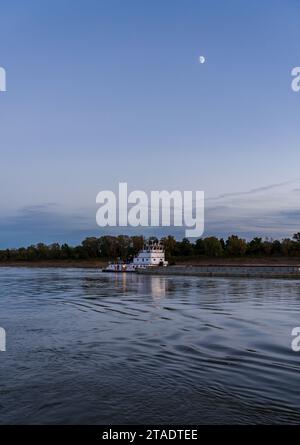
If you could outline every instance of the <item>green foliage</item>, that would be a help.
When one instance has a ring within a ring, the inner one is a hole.
[[[214,237],[208,237],[203,240],[204,254],[209,257],[218,257],[222,256],[224,252],[223,249],[221,242],[218,238]]]
[[[247,244],[245,240],[240,238],[236,235],[232,235],[227,239],[226,244],[226,252],[229,256],[233,257],[237,257],[242,256],[246,253],[247,248]]]
[[[291,238],[287,238],[280,241],[269,239],[262,240],[262,238],[256,237],[247,242],[247,241],[235,235],[230,235],[226,241],[213,236],[199,239],[192,243],[189,239],[185,238],[181,241],[176,240],[172,235],[161,239],[166,251],[166,256],[170,263],[176,262],[176,257],[201,257],[205,258],[220,257],[258,257],[262,256],[267,257],[285,256],[286,257],[300,257],[300,231]],[[15,261],[65,260],[109,259],[113,260],[118,258],[125,259],[131,258],[139,252],[145,243],[144,236],[131,236],[120,235],[116,236],[89,237],[82,241],[81,245],[73,247],[65,243],[61,245],[57,243],[49,245],[42,243],[36,245],[32,245],[25,248],[0,250],[0,262]],[[158,238],[152,237],[148,241],[156,242]]]
[[[248,243],[247,248],[247,253],[251,255],[262,255],[264,252],[264,248],[262,240],[262,238],[256,237],[255,237]]]

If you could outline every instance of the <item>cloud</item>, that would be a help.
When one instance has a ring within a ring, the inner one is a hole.
[[[295,182],[297,180],[289,180],[291,181],[287,181],[279,183],[272,184],[251,189],[247,191],[245,191],[235,192],[222,194],[215,197],[207,198],[209,200],[217,200],[227,198],[242,196],[255,194],[271,190],[275,188],[276,188],[288,185]]]
[[[88,234],[94,229],[92,217],[88,213],[80,212],[67,212],[58,205],[54,203],[48,203],[23,207],[13,214],[0,218],[0,244],[1,248],[10,247],[18,247],[22,245],[34,244],[38,242],[47,242],[45,243],[73,241],[74,242],[81,241],[83,235]]]
[[[96,225],[95,213],[95,209],[81,209],[73,212],[65,210],[55,203],[47,203],[27,206],[20,209],[12,215],[0,218],[0,249],[12,248],[34,244],[41,242],[48,244],[56,242],[63,243],[67,242],[71,245],[77,245],[81,243],[83,239],[89,236],[117,235],[121,234],[132,235],[143,235],[147,237],[153,236],[162,237],[171,233],[179,239],[184,237],[184,228],[176,227],[171,228],[165,227],[147,227],[143,228],[125,227],[113,227],[101,228]]]
[[[226,237],[232,234],[237,234],[248,239],[257,236],[279,238],[290,237],[296,232],[300,231],[300,208],[280,209],[269,209],[253,208],[249,209],[245,208],[242,209],[229,206],[215,206],[207,209],[205,216],[205,236],[216,234],[220,236]]]
[[[231,234],[235,233],[248,239],[254,236],[266,236],[280,238],[287,237],[300,230],[300,209],[298,192],[300,188],[295,188],[294,181],[287,181],[279,183],[267,185],[247,191],[223,194],[205,201],[205,229],[204,236],[214,235],[226,237]],[[184,227],[153,227],[141,228],[124,227],[101,228],[97,226],[95,217],[96,211],[95,207],[72,210],[53,202],[25,206],[13,214],[0,218],[0,248],[15,247],[43,242],[49,244],[55,242],[67,242],[72,245],[79,244],[87,236],[117,235],[119,234],[153,236],[163,237],[170,234],[180,239],[184,237]],[[293,183],[293,188],[289,186]]]
[[[290,236],[300,229],[300,208],[298,195],[294,190],[300,190],[295,188],[295,183],[300,180],[290,180],[282,182],[270,184],[245,191],[230,193],[226,193],[206,200],[205,221],[205,237],[209,234],[217,234],[220,236],[227,236],[233,233],[240,234],[247,238],[254,236],[263,236],[276,237],[280,238]]]

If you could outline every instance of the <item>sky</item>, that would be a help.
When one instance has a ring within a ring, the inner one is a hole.
[[[235,233],[247,238],[254,236],[287,237],[300,229],[299,128],[300,94],[291,90],[291,69],[300,65],[300,5],[298,0],[253,0],[249,2],[241,0],[144,0],[9,0],[0,4],[0,67],[6,68],[7,92],[0,92],[0,248],[15,247],[40,242],[68,242],[76,245],[86,236],[107,234],[96,223],[96,196],[100,190],[117,191],[119,182],[127,182],[129,190],[203,190],[205,194],[205,235],[224,236]],[[130,229],[130,233],[154,234],[155,230]],[[171,228],[167,231],[181,237],[182,233]],[[205,64],[198,63],[200,55],[205,56]]]

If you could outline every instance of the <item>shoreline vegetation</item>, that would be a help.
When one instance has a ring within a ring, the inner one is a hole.
[[[226,266],[257,265],[295,265],[300,264],[300,231],[291,238],[287,238],[280,241],[267,238],[263,240],[262,238],[256,237],[249,241],[234,235],[229,236],[226,240],[214,236],[198,239],[194,243],[185,238],[179,242],[171,235],[160,240],[165,247],[166,257],[170,265],[194,266],[201,265],[222,265]],[[0,250],[0,266],[13,267],[63,267],[96,268],[105,266],[109,261],[124,260],[129,260],[141,250],[146,242],[158,242],[157,238],[153,237],[147,240],[142,236],[119,236],[87,237],[78,247],[55,243],[48,245],[41,243],[27,247],[12,249]]]
[[[245,259],[225,259],[221,260],[207,258],[199,259],[179,259],[176,262],[176,266],[250,266],[277,266],[300,265],[300,258],[286,258],[282,257],[274,258],[262,258],[257,259],[253,258],[246,261]],[[95,269],[107,266],[109,259],[99,259],[97,260],[47,260],[25,261],[10,261],[0,262],[0,267],[18,267],[41,268],[88,268]]]

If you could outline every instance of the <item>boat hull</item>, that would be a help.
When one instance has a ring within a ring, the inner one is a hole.
[[[102,269],[102,272],[109,273],[117,273],[121,274],[130,273],[136,273],[136,270],[112,270]]]

